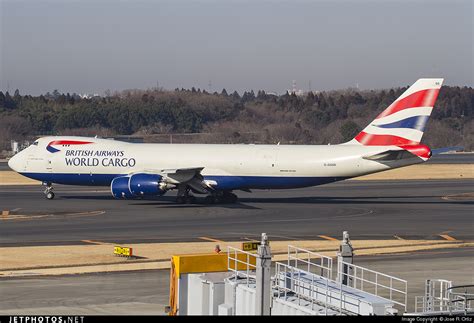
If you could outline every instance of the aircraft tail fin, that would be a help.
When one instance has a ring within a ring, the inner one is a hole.
[[[423,79],[419,79],[362,131],[353,139],[345,144],[354,144],[370,146],[396,146],[415,145],[419,144],[422,138],[426,124],[431,113],[441,87],[443,82],[442,78],[427,78]]]

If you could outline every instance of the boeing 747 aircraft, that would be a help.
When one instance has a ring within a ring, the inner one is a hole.
[[[52,183],[75,185],[109,186],[113,197],[120,199],[129,199],[163,195],[170,190],[177,190],[177,203],[194,203],[195,199],[192,193],[205,194],[207,203],[222,203],[235,202],[238,198],[232,191],[258,189],[287,189],[320,185],[359,176],[383,171],[427,161],[432,155],[430,148],[420,143],[426,124],[438,95],[443,79],[419,79],[351,141],[337,145],[258,145],[236,144],[232,145],[204,144],[166,144],[130,143],[106,139],[81,137],[42,137],[10,159],[8,163],[10,168],[26,177],[41,181],[46,186],[45,193],[47,199],[54,199]]]

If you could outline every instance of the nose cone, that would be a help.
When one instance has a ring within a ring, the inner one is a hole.
[[[21,158],[17,154],[11,158],[8,162],[8,166],[13,170],[17,172],[19,172],[22,166]]]

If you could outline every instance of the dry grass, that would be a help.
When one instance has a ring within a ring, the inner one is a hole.
[[[419,164],[386,171],[379,173],[363,176],[354,179],[357,180],[398,180],[411,179],[415,180],[430,179],[470,179],[474,178],[474,165],[470,164]]]
[[[146,243],[126,245],[133,248],[134,254],[141,257],[133,260],[113,255],[114,244],[100,244],[61,246],[4,247],[0,249],[0,276],[43,274],[51,275],[94,272],[153,269],[164,268],[169,268],[169,260],[172,255],[210,253],[214,252],[215,242],[188,242],[184,243]],[[474,246],[474,243],[470,242],[439,240],[352,240],[356,255],[364,255],[400,253],[442,248],[450,248]],[[274,256],[273,260],[281,260],[286,259],[287,246],[292,245],[321,253],[332,257],[336,255],[340,242],[336,241],[308,240],[304,241],[271,241],[272,252]],[[240,247],[242,242],[219,243],[224,253],[226,246]]]
[[[0,171],[0,185],[29,185],[40,184],[41,182],[27,178],[15,172],[11,171]]]

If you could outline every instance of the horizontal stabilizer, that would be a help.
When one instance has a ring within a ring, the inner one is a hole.
[[[413,154],[405,150],[388,150],[383,152],[371,155],[365,156],[364,155],[363,159],[376,161],[383,162],[393,161],[410,158],[413,158],[414,156]]]
[[[461,151],[465,148],[464,147],[456,146],[454,147],[447,147],[435,149],[432,149],[432,154],[435,155],[450,152],[456,152]]]

